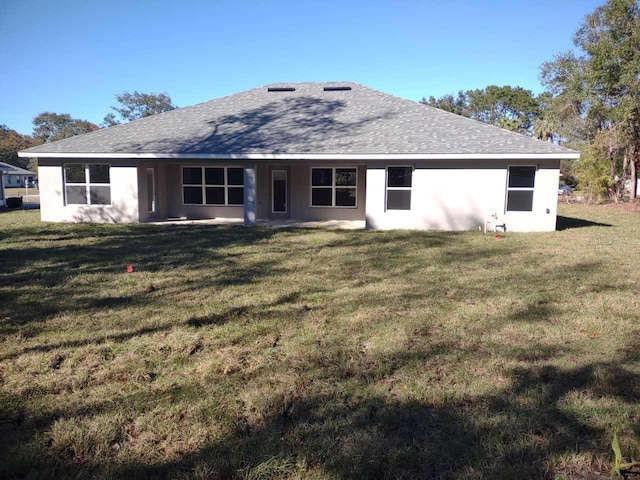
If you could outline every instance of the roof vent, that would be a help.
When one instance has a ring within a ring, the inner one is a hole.
[[[352,87],[348,86],[329,86],[323,88],[323,91],[347,91],[352,90]]]
[[[269,92],[292,92],[296,90],[294,87],[268,87],[267,90]]]

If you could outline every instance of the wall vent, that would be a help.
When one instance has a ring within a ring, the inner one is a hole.
[[[292,92],[296,90],[294,87],[268,87],[267,90],[269,92]]]
[[[323,88],[323,91],[347,91],[352,90],[352,87],[348,86],[329,86]]]

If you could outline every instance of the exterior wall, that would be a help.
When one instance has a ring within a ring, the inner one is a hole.
[[[152,164],[143,163],[138,165],[137,172],[138,198],[139,221],[144,222],[152,220],[149,216],[147,202],[147,187],[146,172],[147,168],[151,168],[155,166]]]
[[[4,176],[1,172],[0,174],[0,206],[6,206],[5,199],[5,194],[3,178]]]
[[[168,190],[167,185],[168,181],[167,172],[167,165],[163,163],[158,163],[157,166],[158,197],[157,199],[158,203],[158,218],[162,219],[168,217]]]
[[[168,218],[168,204],[167,169],[167,164],[160,162],[143,162],[138,165],[138,180],[139,202],[139,221],[143,222],[160,220]],[[148,206],[147,191],[148,187],[147,180],[147,169],[153,168],[155,172],[156,192],[156,209],[155,214],[148,213]]]
[[[139,222],[138,194],[138,167],[129,162],[117,160],[87,160],[39,159],[39,176],[41,220],[51,222],[79,222],[118,223]],[[63,168],[64,163],[110,163],[111,205],[65,205],[64,199]]]
[[[387,162],[369,162],[356,164],[352,162],[256,162],[256,212],[258,219],[271,219],[271,171],[275,168],[289,170],[289,219],[308,221],[341,220],[365,220],[368,228],[395,229],[476,230],[489,214],[498,214],[498,223],[505,223],[508,231],[547,231],[555,229],[557,209],[557,191],[559,175],[559,160],[543,161],[435,161],[413,162],[414,170],[412,182],[411,211],[385,210]],[[138,162],[123,160],[70,160],[65,163],[109,163],[111,167],[111,206],[64,205],[63,166],[65,159],[41,159],[39,168],[41,215],[43,221],[66,222],[82,221],[105,222],[136,222],[175,217],[243,220],[245,209],[241,206],[215,206],[183,205],[181,166],[246,166],[239,162],[150,161]],[[311,166],[340,167],[358,167],[357,208],[311,207]],[[508,165],[537,165],[532,212],[506,212]],[[149,218],[147,213],[146,168],[156,168],[157,192],[157,217]],[[405,161],[396,165],[412,165]]]
[[[278,218],[283,217],[271,214],[272,193],[271,188],[271,170],[276,169],[287,169],[289,173],[289,207],[288,218],[307,221],[344,220],[365,220],[366,174],[367,170],[366,165],[337,161],[312,164],[259,164],[257,178],[257,214],[259,219]],[[358,170],[356,208],[336,207],[311,207],[311,167],[339,167],[356,167]]]
[[[25,183],[24,178],[34,180],[38,177],[34,172],[29,174],[22,175],[18,174],[7,174],[3,175],[2,180],[4,186],[8,188],[15,187],[24,187]]]
[[[554,162],[555,166],[548,164],[545,166],[539,164],[536,174],[534,195],[532,212],[507,212],[504,216],[504,220],[507,225],[508,230],[513,231],[525,232],[534,231],[554,231],[556,228],[557,218],[559,171],[559,162]]]
[[[370,164],[367,169],[366,222],[367,228],[396,229],[473,230],[483,226],[486,215],[498,214],[498,223],[505,223],[508,231],[546,231],[555,230],[557,207],[557,193],[559,174],[559,161],[554,160],[545,162],[531,161],[499,162],[495,161],[473,162],[472,166],[468,162],[428,162],[416,163],[412,181],[411,209],[406,211],[394,210],[385,211],[386,187],[386,164]],[[537,165],[532,212],[506,212],[507,175],[509,165]]]

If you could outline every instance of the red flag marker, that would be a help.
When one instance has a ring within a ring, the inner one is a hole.
[[[134,272],[134,268],[133,265],[129,264],[126,267],[127,274],[128,273],[130,273]]]

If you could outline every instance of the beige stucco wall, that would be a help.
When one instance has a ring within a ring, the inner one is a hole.
[[[138,168],[130,162],[118,160],[104,160],[98,161],[75,159],[66,161],[61,159],[40,159],[38,170],[40,197],[40,208],[42,221],[55,222],[76,222],[123,223],[139,221],[138,194]],[[111,205],[65,205],[63,187],[63,163],[107,163],[111,165],[110,171],[111,193]]]
[[[411,211],[385,211],[385,187],[387,162],[305,162],[257,162],[257,219],[271,219],[271,169],[287,169],[289,173],[289,218],[312,221],[335,220],[366,220],[369,228],[392,229],[474,230],[483,225],[485,217],[493,213],[498,214],[499,223],[506,223],[508,231],[546,231],[555,229],[557,208],[557,191],[559,175],[559,161],[505,161],[450,161],[398,162],[398,164],[414,166]],[[64,205],[62,159],[41,159],[39,169],[42,221],[66,222],[83,221],[108,222],[132,222],[154,220],[147,215],[146,168],[155,168],[158,186],[157,219],[169,217],[243,219],[244,208],[240,206],[205,206],[183,205],[181,167],[190,165],[241,166],[241,163],[169,161],[165,160],[139,162],[120,160],[107,161],[111,166],[111,206],[94,206]],[[311,166],[353,166],[358,168],[357,208],[311,207]],[[537,169],[532,212],[505,212],[508,165],[536,165]],[[74,160],[67,163],[105,163],[105,161]]]
[[[474,162],[471,169],[468,162],[416,162],[413,177],[411,210],[403,211],[395,210],[385,211],[385,200],[386,164],[370,164],[367,170],[366,220],[368,228],[397,229],[474,230],[483,225],[485,217],[494,213],[498,214],[498,223],[506,223],[508,231],[549,231],[555,229],[557,208],[557,192],[559,176],[559,160],[545,162],[535,161],[502,162],[492,161]],[[532,212],[506,212],[506,190],[509,165],[537,165]]]
[[[257,214],[259,219],[277,218],[282,216],[271,214],[272,193],[271,188],[271,170],[276,169],[284,169],[289,171],[289,207],[288,218],[309,221],[342,220],[365,220],[366,172],[366,166],[361,164],[337,161],[317,163],[312,166],[319,167],[354,167],[358,168],[356,207],[311,207],[311,164],[258,164],[257,183]]]
[[[37,174],[33,173],[27,174],[4,174],[0,180],[0,182],[4,184],[5,187],[9,188],[24,187],[25,185],[25,179],[29,179],[33,180],[37,178]]]
[[[166,219],[168,214],[168,195],[166,171],[167,165],[162,162],[144,162],[139,165],[138,172],[139,208],[139,218],[141,222],[152,221],[162,219]],[[148,211],[147,194],[147,168],[151,168],[155,170],[156,192],[156,210],[155,215],[150,215]]]

